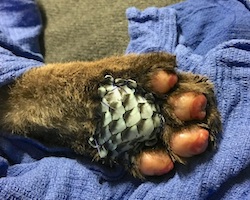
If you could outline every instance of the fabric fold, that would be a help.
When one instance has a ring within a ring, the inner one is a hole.
[[[171,6],[175,11],[176,15],[176,31],[178,29],[177,42],[172,52],[164,45],[156,48],[176,55],[178,70],[191,72],[206,75],[214,83],[219,109],[221,113],[223,122],[223,131],[221,134],[218,151],[214,152],[208,152],[202,156],[193,158],[191,162],[186,166],[180,166],[176,165],[176,174],[170,179],[160,184],[144,183],[133,193],[132,199],[139,196],[142,199],[238,199],[246,199],[250,192],[248,187],[250,178],[250,133],[249,135],[250,126],[248,123],[250,116],[250,67],[250,55],[249,40],[250,20],[249,4],[245,1],[209,0],[205,1],[191,0]],[[143,10],[130,21],[131,39],[127,53],[139,53],[150,52],[153,41],[151,35],[158,35],[158,39],[165,40],[169,36],[160,34],[161,25],[157,26],[149,20],[140,23],[142,16],[147,16],[149,10]],[[154,16],[158,19],[157,23],[161,24],[165,23],[163,19],[157,18],[158,14]],[[150,30],[148,34],[144,34],[144,30]],[[142,33],[136,35],[140,38],[134,38],[135,33]],[[129,13],[133,11],[129,9]]]
[[[43,65],[43,57],[40,52],[39,45],[39,36],[41,32],[42,24],[39,12],[35,0],[12,0],[10,1],[4,0],[0,2],[0,63],[1,61],[0,70],[0,86],[10,83],[25,72],[33,67],[35,67]]]
[[[155,8],[151,7],[153,8],[149,8],[142,12],[135,8],[131,8],[126,11],[128,22],[129,20],[129,28],[130,42],[127,48],[126,52],[129,53],[135,52],[138,53],[157,52],[162,51],[166,51],[173,54],[177,41],[177,33],[176,18],[176,14],[175,10],[167,7],[163,8]]]

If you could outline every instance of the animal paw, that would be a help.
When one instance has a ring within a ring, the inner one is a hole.
[[[133,166],[131,171],[136,176],[142,178],[146,176],[156,176],[165,174],[171,171],[174,167],[175,162],[184,163],[191,157],[201,154],[207,150],[210,147],[214,148],[216,144],[216,134],[220,133],[221,127],[220,116],[216,106],[216,102],[212,83],[205,77],[188,73],[173,73],[173,71],[169,72],[163,68],[161,69],[157,68],[156,72],[151,72],[151,77],[149,85],[150,90],[157,95],[163,100],[162,109],[166,122],[162,137],[162,143],[159,147],[143,149],[138,155],[134,156],[132,160]]]

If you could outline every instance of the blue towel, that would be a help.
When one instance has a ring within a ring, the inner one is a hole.
[[[39,39],[38,37],[41,31],[42,26],[39,12],[34,1],[32,0],[2,0],[0,3],[0,64],[0,86],[8,83],[32,67],[39,66],[43,65],[43,58],[40,52],[39,47]]]
[[[156,51],[166,51],[176,55],[179,69],[181,71],[190,71],[208,76],[215,85],[219,109],[222,115],[223,125],[222,138],[217,152],[208,152],[201,156],[194,157],[188,165],[176,165],[176,171],[163,177],[161,181],[141,182],[132,178],[123,169],[118,167],[111,169],[92,163],[90,159],[77,156],[68,149],[60,148],[48,148],[33,140],[20,137],[11,137],[3,134],[0,138],[0,199],[147,199],[234,199],[250,199],[250,80],[250,4],[248,0],[191,0],[161,8],[149,8],[143,11],[131,8],[126,11],[129,24],[130,41],[126,53],[140,53]],[[41,22],[37,8],[33,0],[1,0],[0,5],[0,85],[8,83],[30,68],[42,65],[42,57],[39,52],[37,39],[41,26]]]

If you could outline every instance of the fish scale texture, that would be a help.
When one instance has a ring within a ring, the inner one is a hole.
[[[97,124],[97,128],[94,136],[89,139],[91,145],[98,150],[100,158],[109,158],[113,160],[121,159],[129,164],[130,154],[135,152],[139,152],[143,146],[154,146],[158,140],[163,129],[163,124],[165,121],[160,109],[160,105],[157,105],[153,94],[145,91],[137,85],[136,81],[130,79],[114,78],[110,75],[106,75],[104,80],[100,82],[100,86],[98,89],[99,97],[102,98],[99,108],[100,121]]]
[[[133,8],[127,9],[127,16],[129,23],[130,40],[126,53],[134,52],[141,53],[155,51],[165,51],[175,54],[177,59],[179,70],[188,71],[205,75],[211,79],[215,85],[217,99],[223,122],[223,129],[217,151],[192,158],[188,166],[176,165],[176,172],[166,176],[157,182],[141,182],[130,177],[119,167],[111,169],[92,163],[86,158],[79,158],[67,149],[53,148],[47,148],[35,141],[18,137],[0,136],[0,199],[139,199],[149,200],[156,199],[233,199],[250,199],[250,113],[250,4],[248,0],[189,0],[172,6],[159,8],[149,8],[143,11]],[[37,49],[37,35],[41,26],[36,6],[34,0],[1,0],[0,5],[0,84],[4,85],[32,67],[42,65],[42,58]],[[22,20],[31,16],[35,20],[28,21]]]

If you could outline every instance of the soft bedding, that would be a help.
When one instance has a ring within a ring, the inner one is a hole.
[[[176,165],[174,172],[158,180],[142,182],[131,177],[118,167],[111,169],[92,163],[88,158],[78,157],[67,148],[47,147],[33,140],[16,136],[8,136],[8,133],[1,133],[0,140],[0,199],[150,199],[250,199],[250,76],[250,2],[246,0],[189,0],[172,6],[157,8],[149,8],[141,12],[135,8],[128,8],[127,15],[129,26],[130,41],[126,53],[141,53],[155,51],[166,51],[176,55],[179,70],[188,71],[208,76],[215,85],[217,99],[223,122],[223,129],[219,142],[217,151],[211,152],[192,158],[190,163],[186,165]],[[39,50],[38,39],[42,26],[39,11],[34,0],[1,0],[0,8],[0,86],[6,85],[30,68],[43,65],[43,58]]]

